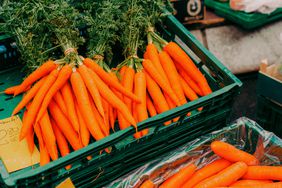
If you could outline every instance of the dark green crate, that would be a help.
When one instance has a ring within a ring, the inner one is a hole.
[[[269,131],[274,132],[277,136],[282,137],[282,104],[277,103],[270,100],[270,99],[260,95],[258,95],[257,100],[257,116],[256,118],[258,123],[265,129]]]
[[[246,29],[250,30],[267,24],[276,20],[282,19],[282,8],[280,8],[276,10],[270,14],[252,13],[248,13],[241,11],[236,11],[231,9],[229,5],[229,2],[221,2],[214,0],[205,0],[205,5],[210,8],[214,9],[216,14],[229,20],[237,24],[243,28]]]
[[[169,151],[177,146],[196,138],[201,135],[221,128],[225,126],[231,111],[234,98],[239,92],[242,83],[206,49],[201,44],[185,27],[178,22],[174,16],[170,15],[165,20],[163,27],[159,27],[159,31],[163,34],[165,38],[172,40],[176,39],[185,49],[190,48],[187,52],[193,59],[196,64],[205,75],[214,92],[209,95],[205,96],[181,106],[148,119],[138,124],[139,131],[150,127],[150,133],[137,141],[132,136],[136,130],[132,127],[118,131],[99,141],[92,143],[88,146],[80,150],[73,152],[66,156],[50,163],[44,166],[33,169],[28,168],[12,173],[8,174],[0,160],[0,172],[1,174],[0,185],[8,187],[53,187],[69,176],[77,187],[100,187],[108,183],[154,158],[165,152]],[[18,98],[13,98],[8,103],[0,103],[0,108],[4,109],[0,114],[0,118],[8,117],[12,109],[16,105]],[[20,77],[14,70],[2,73],[3,78],[13,75],[12,77]],[[163,123],[181,115],[179,121],[167,126],[163,126]],[[105,153],[99,154],[100,151],[111,146],[112,150],[110,154]],[[72,168],[67,171],[64,167],[72,163]],[[89,161],[85,158],[90,155],[94,157]],[[192,111],[192,115],[187,118],[186,114]],[[8,79],[6,86],[13,84]],[[201,112],[196,111],[200,107],[204,107]],[[1,99],[8,96],[0,95]]]

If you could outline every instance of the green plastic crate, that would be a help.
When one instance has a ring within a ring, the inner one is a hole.
[[[274,132],[277,136],[282,137],[282,104],[277,103],[272,101],[268,98],[260,95],[258,95],[257,100],[257,115],[256,113],[257,122],[265,129],[269,131]]]
[[[172,40],[177,39],[184,49],[191,48],[187,52],[192,58],[199,68],[205,75],[214,92],[209,95],[148,119],[138,124],[139,131],[150,127],[150,133],[137,141],[132,136],[136,130],[132,127],[118,131],[103,139],[92,143],[88,146],[50,163],[42,167],[38,167],[34,169],[28,168],[17,171],[9,174],[0,160],[0,185],[4,187],[53,187],[68,177],[70,177],[76,187],[101,187],[117,178],[157,157],[163,153],[169,151],[177,146],[187,142],[211,131],[220,129],[225,126],[231,111],[232,106],[235,96],[238,95],[242,83],[207,50],[202,45],[183,25],[178,22],[174,16],[170,15],[165,18],[164,25],[158,28],[165,38]],[[0,103],[0,108],[5,109],[0,112],[0,118],[8,117],[12,108],[17,104],[17,98],[13,98],[7,103]],[[19,74],[13,69],[0,74],[5,78],[10,76],[10,78],[19,77]],[[163,123],[181,115],[179,121],[165,127]],[[99,152],[108,147],[113,147],[110,154],[104,152],[99,156]],[[19,83],[19,80],[12,81],[7,79],[8,84],[4,83],[7,86]],[[72,164],[71,170],[65,170],[65,166]],[[88,161],[86,157],[92,154],[92,159]],[[193,111],[191,116],[187,117],[186,113]],[[204,107],[201,112],[196,111],[200,107]],[[1,99],[8,96],[0,95]],[[1,84],[0,89],[4,89]]]
[[[236,11],[231,9],[229,5],[229,2],[221,2],[214,0],[205,0],[205,5],[210,8],[214,9],[216,14],[229,20],[237,24],[243,28],[246,29],[250,30],[267,24],[276,20],[278,20],[282,18],[282,8],[280,8],[276,10],[270,14],[252,13],[248,13],[241,11]]]

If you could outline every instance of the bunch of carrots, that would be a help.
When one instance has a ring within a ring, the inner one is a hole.
[[[197,166],[193,163],[186,166],[179,170],[177,173],[170,177],[159,186],[161,188],[173,188],[177,187],[188,188],[222,188],[226,187],[239,188],[243,187],[246,188],[282,188],[282,166],[260,166],[259,161],[255,156],[248,153],[244,151],[240,150],[229,144],[221,141],[215,141],[211,143],[211,148],[214,153],[220,158],[205,166],[197,170]],[[146,180],[139,188],[152,188],[156,187],[152,180]]]
[[[70,152],[69,143],[73,150],[77,150],[88,145],[91,136],[96,140],[102,139],[110,134],[110,129],[114,130],[116,119],[120,129],[124,129],[132,125],[137,129],[136,123],[144,120],[151,116],[158,114],[187,103],[187,98],[192,101],[203,95],[209,94],[211,91],[204,77],[194,64],[187,54],[174,42],[170,42],[159,52],[153,43],[148,44],[142,64],[138,65],[136,70],[130,65],[119,66],[111,71],[105,70],[92,59],[80,57],[78,65],[70,64],[49,60],[43,64],[28,76],[25,79],[20,85],[14,86],[5,90],[5,94],[17,95],[25,93],[22,99],[13,111],[12,115],[19,113],[21,109],[26,109],[23,116],[23,125],[20,134],[20,140],[26,138],[31,154],[34,149],[34,132],[38,138],[41,157],[41,165],[48,163],[50,159],[55,160],[58,158],[58,149],[62,157],[66,155]],[[139,138],[149,133],[147,129],[137,133],[133,136]],[[165,122],[166,126],[172,122]]]

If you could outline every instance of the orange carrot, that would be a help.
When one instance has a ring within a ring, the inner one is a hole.
[[[50,120],[52,125],[52,128],[54,132],[56,139],[59,150],[62,157],[63,157],[69,154],[70,152],[68,144],[66,139],[60,130],[57,126],[56,122],[51,118]],[[72,168],[71,167],[71,165],[69,165],[65,168],[68,169]]]
[[[106,132],[106,134],[104,135],[108,136],[110,131],[110,127],[109,116],[109,108],[110,104],[104,99],[102,99],[102,103],[104,110],[105,108],[104,113],[105,113],[104,124]]]
[[[259,161],[252,155],[248,153],[238,149],[231,145],[227,143],[220,141],[215,141],[211,143],[211,148],[215,154],[216,153],[219,156],[232,162],[235,162],[240,161],[244,162],[248,165],[255,165],[259,163]]]
[[[273,182],[269,180],[239,180],[234,183],[229,186],[241,186],[239,187],[248,186],[252,186],[264,184],[271,183]]]
[[[237,186],[228,186],[231,188],[244,188],[242,187],[247,188],[282,188],[282,182],[274,182],[276,183],[271,183],[261,184],[253,185]],[[221,186],[220,188],[222,188]]]
[[[95,62],[89,58],[85,58],[84,60],[84,64],[91,69],[106,83],[110,86],[116,89],[124,95],[128,97],[137,102],[140,102],[140,98],[139,100],[133,93],[127,91],[120,83],[115,81],[115,80],[111,78],[113,77],[109,77],[107,72],[106,72]]]
[[[180,187],[192,176],[196,169],[196,166],[194,164],[190,164],[181,169],[175,174],[166,180],[160,187],[161,188],[171,188]]]
[[[15,89],[14,96],[15,96],[23,92],[27,87],[31,85],[35,82],[39,80],[41,78],[47,75],[57,67],[57,65],[51,60],[49,60],[43,64],[37,69],[33,72],[26,78],[25,79],[19,86],[16,90]]]
[[[148,60],[149,58],[153,64],[158,71],[161,75],[162,77],[165,81],[165,82],[171,86],[168,78],[167,75],[164,70],[159,57],[158,51],[156,47],[153,43],[149,44],[148,44],[146,49],[147,49],[148,56]]]
[[[242,177],[246,172],[248,167],[247,166],[244,162],[236,162],[218,173],[217,174],[206,179],[197,184],[196,184],[194,188],[210,188],[220,186],[227,186],[233,183]]]
[[[104,99],[109,103],[116,108],[123,114],[124,118],[128,121],[135,127],[136,127],[136,123],[134,119],[126,106],[109,88],[97,75],[97,74],[92,71],[90,71],[91,74],[97,84],[98,88],[99,91]],[[109,74],[108,77],[110,77]]]
[[[169,109],[174,109],[176,106],[171,99],[165,92],[164,95],[164,96],[169,107]],[[180,117],[177,117],[173,119],[173,122],[177,122],[178,121]]]
[[[36,118],[38,112],[40,108],[41,104],[44,99],[45,96],[49,89],[55,81],[58,74],[58,70],[56,69],[51,72],[51,73],[46,79],[42,85],[42,86],[36,94],[29,108],[28,113],[26,120],[21,128],[20,137],[19,139],[22,140],[26,135],[29,130],[32,129],[32,126]]]
[[[40,166],[44,166],[44,165],[49,163],[50,161],[50,157],[48,153],[47,149],[45,145],[41,146],[43,145],[38,146],[40,147]]]
[[[34,150],[34,133],[33,129],[30,129],[26,136],[26,139],[30,153],[32,154]],[[23,122],[25,121],[27,114],[27,110],[25,110],[23,116]]]
[[[75,103],[77,113],[78,117],[78,119],[80,127],[79,132],[81,141],[83,145],[83,146],[87,146],[89,144],[90,138],[90,134],[85,122],[82,115],[80,111],[77,103]]]
[[[66,105],[68,117],[73,127],[76,132],[79,132],[79,126],[78,115],[75,108],[75,100],[73,92],[71,87],[69,83],[70,82],[66,82],[66,84],[62,87],[61,92]]]
[[[43,139],[46,147],[49,154],[53,161],[54,160],[58,159],[58,153],[56,143],[56,139],[52,127],[49,116],[47,110],[43,115],[43,116],[39,122],[42,132]]]
[[[34,131],[37,137],[39,144],[40,147],[44,147],[42,146],[46,147],[45,146],[43,139],[42,132],[40,127],[39,124],[35,124],[34,127]]]
[[[109,132],[106,125],[104,120],[100,114],[99,113],[92,100],[90,98],[90,104],[94,114],[95,119],[96,119],[98,124],[100,128],[100,129],[104,135],[104,136],[108,136],[109,134]],[[104,98],[103,100],[102,98],[102,104],[103,102]],[[103,108],[105,109],[104,105]]]
[[[178,98],[181,105],[186,104],[187,102],[181,85],[179,77],[180,77],[172,60],[168,54],[164,51],[163,51],[159,53],[159,58],[163,67],[164,70],[168,78],[170,84],[173,90]]]
[[[151,77],[170,97],[177,106],[180,106],[180,103],[178,98],[171,87],[169,86],[171,85],[166,84],[165,80],[162,77],[158,72],[157,70],[151,62],[150,60],[144,60],[142,64],[147,73],[151,76]]]
[[[147,89],[155,105],[157,112],[160,113],[164,112],[170,109],[169,108],[169,107],[161,90],[154,80],[145,72],[146,77],[146,81]],[[165,124],[171,123],[170,121]]]
[[[175,65],[180,75],[185,81],[193,90],[196,94],[197,92],[197,95],[202,96],[203,96],[203,95],[199,87],[186,73],[179,64],[175,63]]]
[[[139,188],[155,188],[155,187],[154,183],[150,180],[146,180]]]
[[[53,97],[54,100],[58,105],[64,114],[68,117],[68,115],[66,105],[62,96],[61,92],[59,91],[57,91],[55,95]]]
[[[89,68],[84,65],[80,65],[78,69],[77,69],[81,76],[89,92],[90,93],[97,108],[99,112],[104,119],[104,115],[105,116],[103,107],[102,103],[102,99],[93,78],[91,76],[89,72]]]
[[[210,94],[212,92],[210,88],[206,79],[193,62],[187,54],[174,42],[169,42],[164,48],[165,51],[180,65],[183,69],[199,86],[204,95]]]
[[[146,105],[146,78],[144,72],[141,70],[135,74],[134,81],[134,93],[140,100],[141,98],[141,103],[137,103],[136,106],[137,115],[138,119],[138,122],[144,121],[144,120],[148,119],[148,115]],[[146,130],[142,130],[142,136],[148,134],[149,129],[144,129]]]
[[[45,77],[41,79],[28,91],[26,95],[24,95],[22,99],[18,104],[13,111],[12,116],[16,114],[28,104],[37,93],[46,79],[46,77]]]
[[[83,147],[79,141],[79,138],[77,134],[73,128],[69,121],[65,116],[58,106],[54,101],[51,101],[48,108],[52,117],[55,121],[58,127],[64,135],[74,150],[78,150],[79,149]]]
[[[191,101],[198,99],[198,96],[197,95],[189,86],[181,76],[179,76],[179,79],[183,90],[186,97]]]
[[[15,90],[20,86],[18,85],[14,85],[16,86],[12,86],[10,87],[5,89],[4,92],[5,94],[9,95],[14,94]],[[1,91],[1,93],[2,93],[2,92]]]
[[[122,80],[128,66],[124,66],[120,68],[122,69],[119,70],[120,77],[120,80]],[[110,73],[111,73],[111,72],[110,71]],[[112,73],[113,73],[113,72],[112,71]],[[118,81],[119,83],[119,80]]]
[[[153,116],[157,115],[157,113],[154,105],[153,104],[153,103],[150,98],[148,94],[146,94],[146,105],[149,113],[152,118]]]
[[[114,107],[113,109],[112,105],[109,104],[109,121],[111,129],[114,130],[115,119],[114,114]]]
[[[135,70],[130,66],[128,66],[125,71],[124,76],[122,78],[122,84],[125,88],[127,90],[130,92],[133,92],[134,78],[135,74]],[[131,114],[132,112],[132,100],[130,98],[126,97],[124,97],[123,101],[129,110]],[[128,127],[130,125],[128,121],[125,120],[125,127]]]
[[[43,102],[42,102],[40,110],[37,117],[37,121],[41,118],[43,114],[46,110],[49,104],[53,97],[65,84],[69,79],[71,75],[72,71],[72,67],[69,65],[64,65],[62,69],[60,71],[58,77],[55,82],[49,90],[45,97],[44,98]]]
[[[212,176],[231,165],[231,162],[228,161],[224,159],[218,159],[200,169],[195,172],[191,178],[187,181],[185,183],[182,187],[183,188],[191,188],[195,186],[198,183],[203,180]]]
[[[76,97],[77,102],[79,106],[80,111],[88,129],[92,136],[97,140],[99,140],[105,137],[105,136],[100,128],[96,118],[95,117],[90,103],[90,99],[88,95],[88,92],[82,78],[79,73],[80,72],[74,71],[71,76],[71,83],[74,93]]]
[[[247,171],[246,173],[243,177],[243,179],[261,180],[282,180],[282,167],[280,166],[249,166]]]

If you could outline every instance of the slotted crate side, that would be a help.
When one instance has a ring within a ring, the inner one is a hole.
[[[263,96],[259,95],[257,98],[257,102],[258,106],[257,107],[257,111],[256,118],[258,123],[265,129],[269,131],[274,132],[277,136],[282,137],[282,107],[281,103],[280,105]]]
[[[191,49],[190,55],[196,55],[199,59],[196,64],[205,75],[214,90],[210,95],[202,97],[196,100],[174,109],[148,119],[138,124],[139,131],[150,127],[150,134],[138,140],[134,140],[132,136],[136,130],[132,127],[118,131],[109,136],[82,149],[71,153],[66,156],[41,167],[33,169],[25,169],[9,174],[3,170],[6,168],[0,165],[2,177],[6,186],[13,187],[53,187],[67,177],[71,177],[77,186],[82,186],[83,182],[94,184],[92,187],[98,187],[107,181],[111,181],[121,174],[126,173],[127,169],[132,169],[137,168],[139,163],[142,164],[155,157],[158,152],[162,153],[184,142],[206,133],[224,126],[229,116],[234,98],[239,92],[242,83],[226,68],[207,50],[196,39],[193,35],[189,32],[172,16],[168,16],[164,23],[164,27],[160,28],[165,37],[174,40],[176,35],[183,44]],[[181,115],[179,121],[167,126],[163,126],[163,123]],[[104,152],[100,155],[98,153],[108,147],[112,147],[112,152],[108,154]],[[72,163],[72,168],[67,171],[64,167]],[[89,161],[85,158],[90,155],[94,157]],[[196,111],[200,107],[204,107],[203,112]],[[117,175],[113,177],[112,173],[116,168]],[[187,117],[186,113],[193,111],[191,116]],[[167,146],[159,148],[159,146]],[[138,163],[134,161],[138,160]]]

